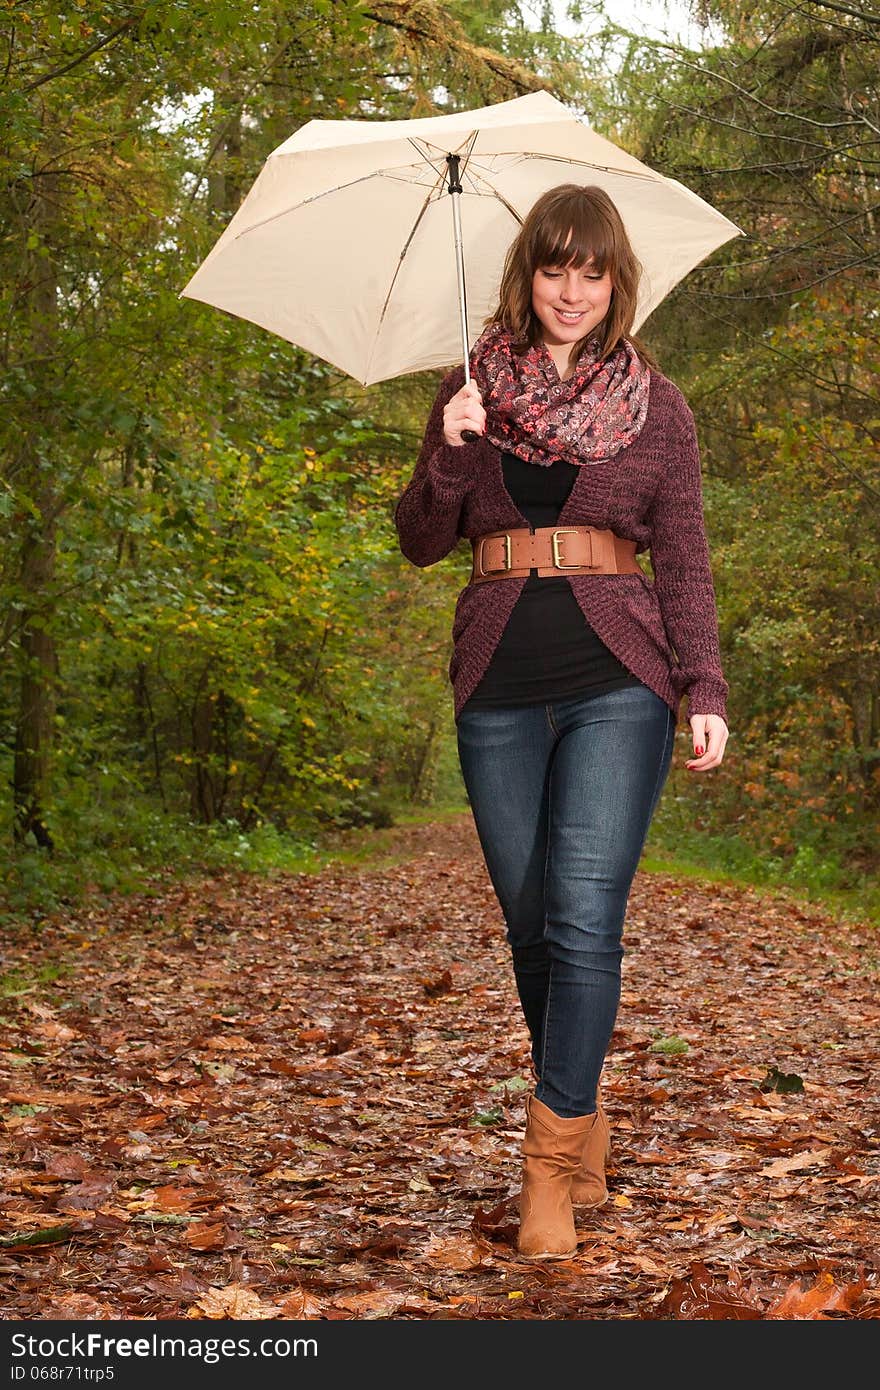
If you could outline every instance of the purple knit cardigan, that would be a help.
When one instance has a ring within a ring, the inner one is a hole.
[[[678,387],[662,374],[652,370],[648,414],[638,437],[609,460],[582,464],[558,519],[558,525],[582,524],[610,530],[637,542],[637,553],[649,549],[654,580],[643,574],[566,575],[584,615],[601,639],[628,669],[667,702],[678,720],[681,695],[687,694],[689,714],[717,714],[726,719],[728,684],[722,674],[715,595],[703,517],[700,457],[693,414]],[[395,507],[394,521],[403,555],[418,567],[430,566],[448,555],[460,541],[499,529],[529,526],[505,487],[500,451],[483,438],[472,444],[452,447],[443,439],[443,408],[465,381],[461,365],[445,375],[432,408],[414,473]],[[452,632],[453,647],[448,673],[453,688],[455,720],[485,672],[527,577],[464,586],[457,600]]]

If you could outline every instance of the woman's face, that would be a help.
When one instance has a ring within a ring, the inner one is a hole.
[[[609,269],[600,276],[592,269],[592,258],[579,268],[549,266],[536,268],[532,282],[532,308],[542,327],[542,336],[547,347],[572,345],[582,339],[602,321],[609,309],[613,287]]]

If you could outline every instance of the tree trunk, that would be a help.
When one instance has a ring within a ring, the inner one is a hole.
[[[224,729],[214,729],[219,705],[222,709],[225,697],[222,687],[214,690],[206,675],[200,683],[194,699],[192,718],[193,781],[190,790],[191,813],[205,823],[212,823],[219,815],[224,793],[219,793],[210,769],[210,758],[217,742],[223,739],[227,765],[231,757]],[[209,184],[209,196],[212,209],[223,214],[224,223],[235,212],[241,197],[241,179],[242,119],[240,109],[235,108],[230,116],[221,119],[221,152],[212,167]],[[230,73],[227,65],[218,74],[216,89],[221,94],[229,93]],[[219,431],[222,421],[216,419],[207,421],[209,425]]]
[[[214,782],[210,769],[214,738],[214,708],[209,693],[210,689],[209,672],[205,671],[196,693],[192,713],[192,747],[194,766],[194,779],[191,786],[190,801],[191,814],[203,823],[210,824],[216,819],[217,812]]]
[[[19,647],[21,670],[13,771],[13,838],[20,843],[31,832],[40,846],[52,850],[53,841],[46,820],[55,702],[56,652],[52,628],[54,600],[52,589],[55,575],[58,499],[51,450],[55,409],[53,398],[58,329],[58,269],[54,230],[58,216],[59,180],[55,171],[46,168],[32,183],[32,200],[22,219],[27,240],[26,278],[29,295],[30,345],[43,395],[26,426],[20,461],[21,488],[34,505],[34,514],[25,517],[20,564],[22,607]]]

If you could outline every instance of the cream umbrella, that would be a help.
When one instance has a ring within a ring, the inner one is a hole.
[[[468,351],[496,304],[505,254],[527,211],[544,191],[564,181],[600,185],[616,204],[643,269],[633,332],[690,270],[742,230],[677,180],[661,175],[597,133],[547,92],[540,91],[512,100],[456,114],[399,121],[311,120],[269,155],[248,195],[179,296],[201,301],[253,322],[337,366],[365,386],[407,373],[446,366],[463,357],[468,380]],[[463,237],[467,239],[467,275],[465,284]]]

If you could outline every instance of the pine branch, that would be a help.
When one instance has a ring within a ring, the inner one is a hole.
[[[440,54],[465,62],[475,75],[488,70],[520,93],[546,89],[547,83],[533,74],[518,61],[496,51],[470,42],[460,24],[432,0],[381,0],[363,11],[364,16],[378,25],[384,25],[395,31],[417,51],[422,52],[435,63]]]

